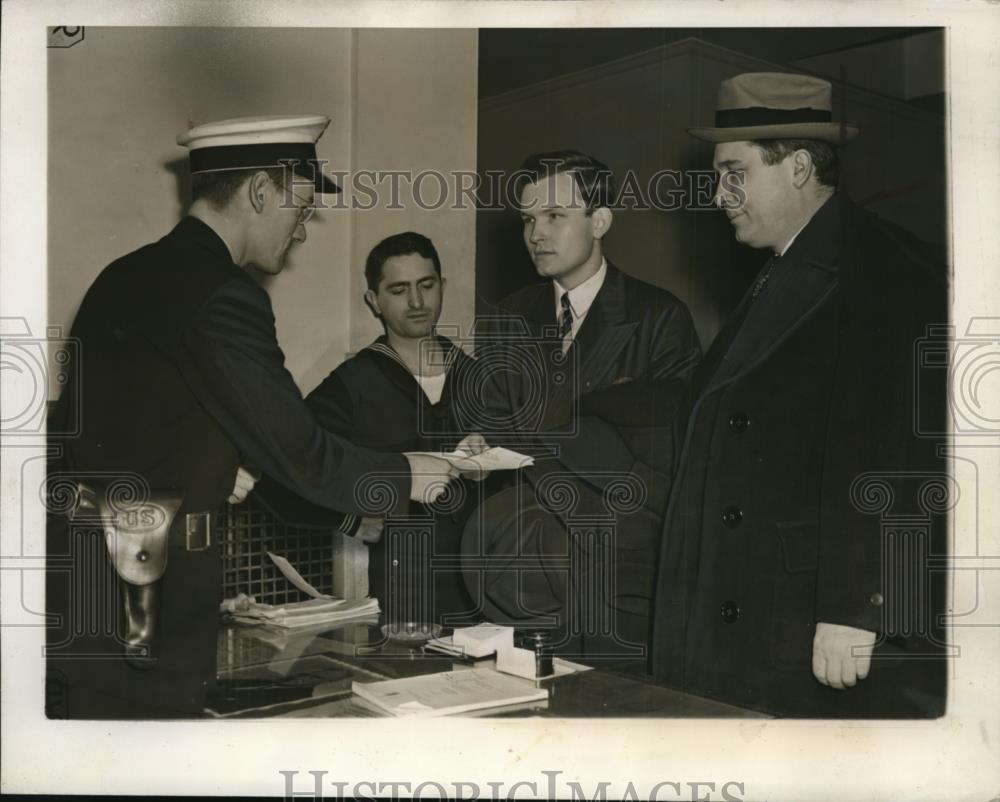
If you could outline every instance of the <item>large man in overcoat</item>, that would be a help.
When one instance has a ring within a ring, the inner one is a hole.
[[[947,287],[913,239],[852,204],[838,192],[838,145],[859,131],[832,121],[830,83],[803,75],[756,73],[737,76],[721,84],[715,127],[691,129],[693,136],[715,143],[714,165],[720,179],[715,202],[725,210],[739,242],[769,252],[767,262],[707,353],[678,417],[676,478],[666,516],[655,602],[653,669],[660,680],[686,690],[783,716],[933,717],[943,712],[945,679],[938,614],[941,610],[941,577],[928,570],[930,555],[942,553],[942,504],[928,499],[947,485],[932,441],[919,436],[915,414],[941,422],[944,387],[916,374],[914,354],[928,324],[947,322]],[[890,508],[911,524],[890,536],[877,512]]]

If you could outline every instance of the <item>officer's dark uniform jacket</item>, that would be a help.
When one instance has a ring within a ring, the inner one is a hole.
[[[238,465],[253,465],[318,504],[360,514],[355,485],[358,477],[377,472],[392,482],[399,507],[407,503],[409,479],[405,457],[364,450],[319,428],[287,369],[277,339],[269,296],[232,260],[226,244],[207,224],[187,216],[164,238],[115,261],[100,274],[84,298],[70,335],[79,340],[80,381],[65,388],[55,415],[65,420],[78,414],[80,434],[61,443],[65,454],[58,470],[99,484],[120,479],[184,494],[178,518],[182,526],[187,514],[217,509],[232,492]],[[49,560],[73,565],[71,572],[50,571],[49,610],[64,615],[60,629],[50,632],[50,665],[56,683],[64,681],[69,693],[65,713],[72,717],[187,715],[199,712],[205,684],[214,674],[215,634],[220,588],[217,545],[202,553],[171,548],[164,581],[162,651],[156,670],[140,674],[114,658],[91,660],[84,655],[121,653],[110,633],[79,633],[79,598],[69,601],[70,582],[94,590],[85,571],[111,571],[101,560],[104,540],[67,538],[66,527],[50,523]]]
[[[919,374],[914,350],[928,325],[947,321],[947,287],[913,239],[835,195],[817,212],[780,260],[755,302],[748,293],[705,356],[677,421],[678,465],[664,528],[655,602],[653,669],[660,680],[693,692],[786,716],[932,716],[943,711],[945,685],[938,614],[942,611],[941,585],[921,560],[944,551],[945,521],[921,485],[944,488],[943,466],[934,455],[939,441],[917,436],[916,410],[942,432],[944,388],[932,373]],[[880,637],[869,677],[843,692],[820,685],[811,672],[812,641],[817,621],[875,631]],[[883,514],[908,517],[910,532],[928,526],[918,548],[905,554],[901,539],[887,541],[878,509],[882,495],[888,503]]]

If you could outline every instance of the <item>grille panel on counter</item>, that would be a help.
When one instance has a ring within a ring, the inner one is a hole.
[[[308,596],[294,587],[282,575],[267,555],[268,550],[286,558],[307,581],[322,593],[333,594],[333,562],[335,535],[330,531],[290,526],[280,521],[251,496],[240,505],[224,505],[215,517],[214,533],[220,545],[223,598],[230,598],[240,593],[254,596],[260,603],[277,604],[306,600]]]

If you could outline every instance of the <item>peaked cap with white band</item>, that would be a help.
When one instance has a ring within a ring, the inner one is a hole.
[[[296,173],[313,182],[317,193],[336,193],[342,190],[323,173],[317,159],[315,144],[329,124],[330,118],[320,115],[302,115],[297,116],[263,116],[227,119],[196,126],[178,136],[177,143],[190,149],[190,172],[196,174],[232,170],[277,168],[288,162]]]

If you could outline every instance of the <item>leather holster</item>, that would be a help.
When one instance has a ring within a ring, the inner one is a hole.
[[[151,491],[146,498],[133,501],[117,501],[85,484],[80,484],[80,507],[95,507],[103,526],[108,554],[118,578],[118,585],[124,609],[124,653],[126,661],[135,668],[146,671],[156,667],[158,657],[158,636],[161,623],[161,580],[167,568],[168,550],[176,516],[184,496],[178,491]]]

